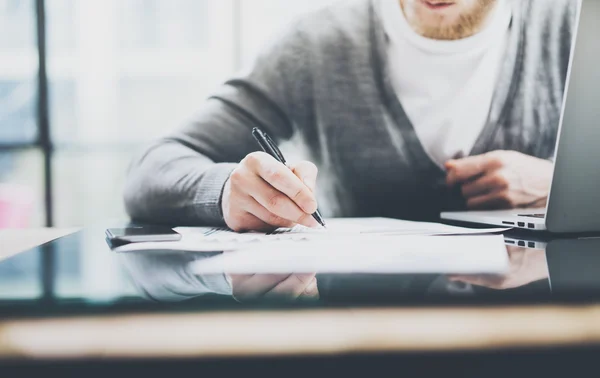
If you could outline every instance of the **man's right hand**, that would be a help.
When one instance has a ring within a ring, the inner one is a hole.
[[[314,193],[318,171],[313,163],[303,161],[290,166],[291,170],[266,153],[260,152],[254,152],[245,157],[233,172],[225,184],[222,200],[222,208],[225,222],[229,228],[235,231],[270,230],[280,227],[292,227],[297,224],[316,228],[319,224],[312,218],[312,214],[317,210],[317,203]]]

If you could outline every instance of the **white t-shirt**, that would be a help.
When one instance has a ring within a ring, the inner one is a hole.
[[[499,0],[482,30],[477,34],[467,38],[451,41],[436,40],[423,37],[415,32],[407,22],[398,0],[379,0],[379,8],[385,31],[389,38],[387,49],[392,85],[425,150],[437,164],[442,165],[448,160],[461,155],[465,156],[469,154],[487,121],[495,88],[508,39],[512,12],[509,0]]]

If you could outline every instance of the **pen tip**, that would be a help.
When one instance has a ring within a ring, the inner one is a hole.
[[[313,215],[313,217],[317,222],[320,225],[324,228],[326,228],[326,224],[324,219],[321,215],[319,211],[317,210]]]

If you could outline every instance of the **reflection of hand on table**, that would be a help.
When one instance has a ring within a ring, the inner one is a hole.
[[[255,301],[267,299],[295,301],[294,300],[319,299],[316,274],[288,274],[284,275],[266,274],[256,274],[254,275],[231,275],[231,281],[233,297],[240,302]]]
[[[504,275],[464,275],[450,276],[448,280],[457,281],[498,290],[505,290],[520,287],[536,281],[548,278],[549,274],[544,250],[532,249],[518,247],[508,246],[509,262],[510,267],[509,272]]]

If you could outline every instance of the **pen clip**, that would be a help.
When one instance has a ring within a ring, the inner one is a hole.
[[[265,137],[267,142],[275,152],[279,160],[285,165],[286,163],[286,161],[282,153],[278,147],[268,134],[264,133],[263,134]]]
[[[266,138],[265,134],[259,129],[258,128],[254,128],[252,132],[252,134],[259,145],[264,152],[268,154],[277,159],[278,158],[276,153]]]

